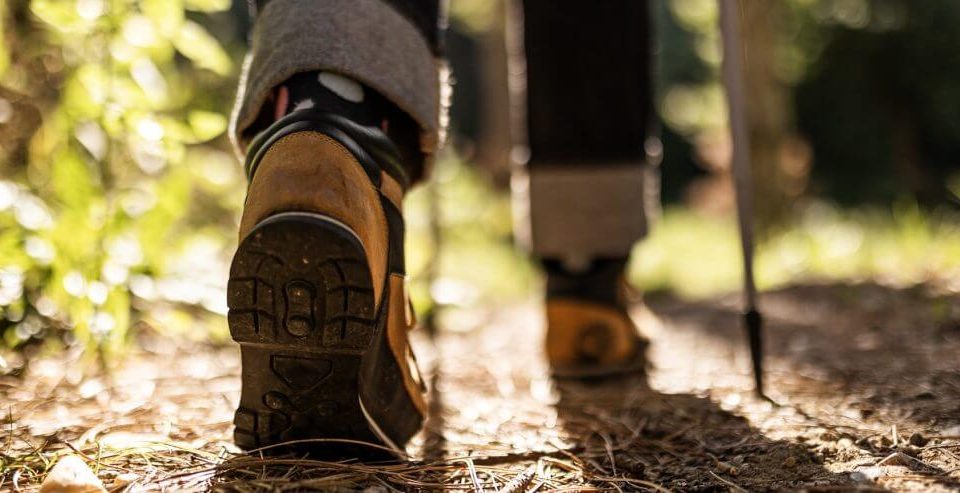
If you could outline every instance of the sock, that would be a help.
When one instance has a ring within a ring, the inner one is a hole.
[[[409,116],[377,92],[346,76],[326,71],[297,73],[274,90],[273,122],[292,112],[311,108],[343,116],[360,125],[377,128],[387,134],[399,150],[411,179],[416,180],[422,172],[424,157],[419,148],[419,128]]]
[[[366,89],[363,85],[350,78],[330,72],[307,72],[295,75],[276,88],[274,119],[278,119],[294,111],[313,108],[343,116],[361,125],[377,127],[385,131],[389,128],[390,103],[374,91]]]

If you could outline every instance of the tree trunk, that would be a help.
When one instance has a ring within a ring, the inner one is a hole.
[[[795,182],[798,178],[795,173],[785,173],[784,158],[793,138],[793,120],[791,87],[776,74],[777,51],[781,41],[778,36],[779,26],[783,21],[783,3],[779,1],[761,0],[741,0],[742,18],[742,38],[745,45],[744,69],[745,92],[747,96],[747,114],[751,145],[755,214],[759,230],[763,234],[784,221],[790,210],[791,200],[801,188]]]

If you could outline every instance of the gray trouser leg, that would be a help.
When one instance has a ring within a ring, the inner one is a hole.
[[[586,266],[592,258],[624,258],[628,256],[634,243],[647,234],[650,220],[659,210],[659,173],[656,165],[648,164],[603,166],[592,163],[588,166],[563,166],[559,167],[537,166],[516,169],[512,180],[517,236],[537,257],[562,260],[570,267]]]
[[[414,24],[382,0],[271,0],[257,16],[252,39],[252,49],[245,62],[231,125],[231,137],[241,155],[252,136],[247,130],[257,118],[272,89],[296,73],[317,70],[331,71],[350,77],[374,89],[412,117],[421,127],[421,148],[427,155],[432,154],[438,143],[440,111],[440,65],[428,42]]]

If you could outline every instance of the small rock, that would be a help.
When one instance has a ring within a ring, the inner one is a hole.
[[[60,459],[50,471],[40,487],[40,493],[102,493],[106,491],[102,483],[82,459],[74,455],[69,455]]]
[[[922,447],[926,445],[929,441],[929,440],[919,433],[915,432],[910,436],[908,440],[909,444],[918,447]]]
[[[783,461],[782,466],[787,468],[791,468],[795,467],[797,463],[797,459],[793,456],[789,456]]]
[[[739,473],[737,467],[727,462],[722,462],[722,461],[718,463],[718,468],[723,472],[731,476],[737,476]]]

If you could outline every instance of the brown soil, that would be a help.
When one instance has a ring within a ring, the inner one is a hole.
[[[8,361],[0,385],[3,420],[0,490],[36,490],[55,458],[66,453],[81,454],[110,489],[136,491],[154,489],[297,490],[371,487],[372,491],[450,489],[500,491],[596,490],[653,491],[884,491],[889,490],[960,491],[960,295],[938,293],[931,285],[897,290],[873,284],[796,286],[763,295],[768,325],[768,390],[776,405],[752,397],[735,296],[694,303],[667,298],[653,300],[636,314],[651,339],[649,376],[589,384],[553,383],[540,354],[541,320],[534,304],[483,312],[449,311],[435,345],[420,333],[416,341],[423,367],[430,369],[431,416],[426,430],[410,448],[412,461],[396,464],[333,463],[301,457],[268,458],[239,454],[230,443],[231,420],[239,389],[236,348],[182,343],[144,335],[141,349],[112,371],[88,371],[75,354],[33,359],[18,371],[16,361]]]

